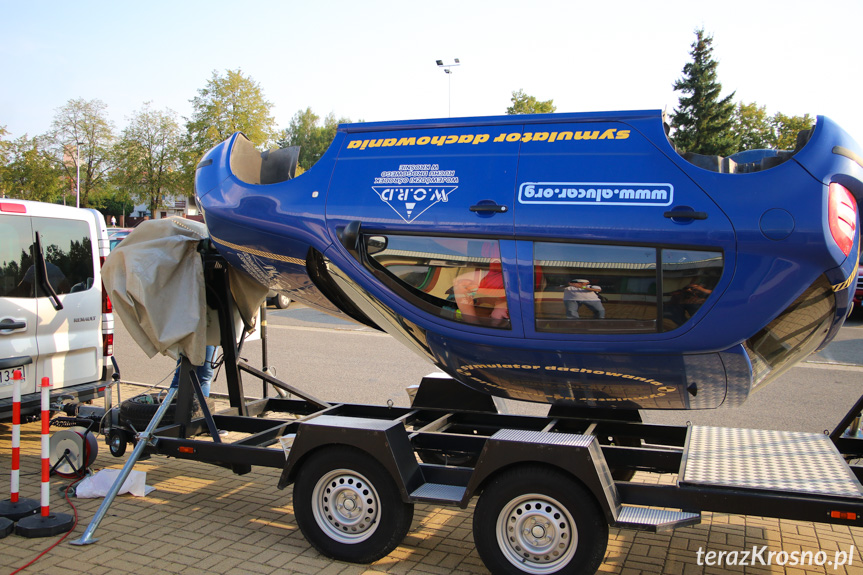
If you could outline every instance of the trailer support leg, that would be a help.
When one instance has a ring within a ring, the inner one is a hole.
[[[177,388],[169,388],[166,396],[145,430],[141,435],[135,448],[115,481],[106,496],[81,538],[70,542],[73,545],[83,546],[97,542],[92,536],[104,517],[131,471],[134,465],[138,460],[165,414],[168,407],[172,402],[177,391]]]

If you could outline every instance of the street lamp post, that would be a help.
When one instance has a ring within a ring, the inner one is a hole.
[[[76,199],[76,208],[80,208],[80,144],[76,141]]]
[[[444,64],[443,60],[436,60],[437,66],[443,69],[448,76],[448,116],[451,117],[451,82],[452,68],[461,64],[458,58],[454,58],[454,63],[450,64]]]

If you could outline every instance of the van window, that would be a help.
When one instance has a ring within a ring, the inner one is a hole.
[[[23,281],[25,274],[31,267],[33,262],[31,248],[32,241],[31,220],[27,217],[0,215],[0,270],[0,297],[20,297],[31,298],[35,296],[29,284]]]
[[[55,219],[49,222],[43,221],[37,229],[40,234],[48,271],[48,279],[58,295],[90,289],[93,285],[95,275],[89,225],[86,221]]]

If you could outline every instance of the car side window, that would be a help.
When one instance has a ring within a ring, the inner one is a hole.
[[[49,281],[58,295],[88,290],[93,286],[95,274],[89,224],[83,221],[77,220],[52,219],[50,222],[44,221],[37,225],[45,258]]]
[[[536,328],[537,332],[568,333],[652,333],[673,330],[685,324],[710,297],[722,273],[723,261],[721,252],[662,249],[646,246],[630,246],[547,243],[537,242],[534,247],[534,301]]]
[[[368,262],[381,280],[411,303],[428,312],[450,320],[500,329],[510,329],[511,325],[498,241],[481,239],[389,235],[366,238]]]
[[[4,238],[0,244],[0,297],[14,297],[31,298],[35,297],[33,285],[25,281],[25,273],[32,268],[32,241],[31,219],[27,217],[4,215],[0,215],[0,238]]]

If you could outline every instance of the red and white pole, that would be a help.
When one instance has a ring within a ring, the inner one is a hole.
[[[14,504],[19,502],[20,477],[20,430],[21,408],[21,383],[23,376],[21,370],[15,370],[13,374],[13,413],[12,436],[12,456],[11,489],[10,502]]]
[[[48,377],[43,377],[41,385],[41,465],[41,514],[44,518],[49,516],[50,477],[50,438],[49,434],[50,416],[50,391],[51,385]]]

